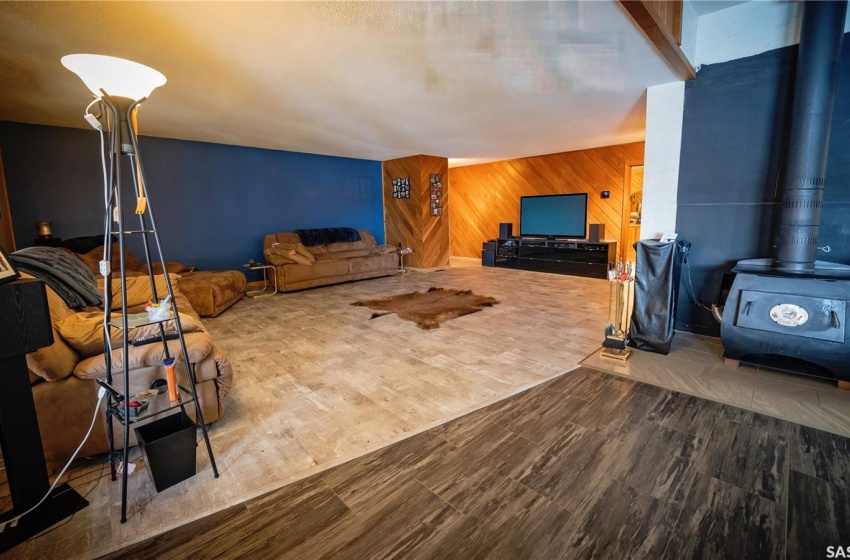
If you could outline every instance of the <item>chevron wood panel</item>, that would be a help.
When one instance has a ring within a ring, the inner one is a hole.
[[[425,268],[430,268],[448,265],[450,254],[450,237],[449,233],[450,223],[449,184],[448,159],[424,155],[420,157],[422,194],[425,201],[422,215],[421,229],[423,240],[423,251],[418,266]],[[431,174],[439,174],[442,182],[442,213],[439,217],[431,215],[430,200],[431,191],[430,178]]]
[[[514,223],[514,232],[519,232],[519,202],[521,196],[579,193],[588,193],[588,223],[605,223],[606,238],[620,241],[624,198],[624,181],[627,164],[643,164],[644,142],[626,144],[503,161],[451,169],[452,199],[450,250],[452,256],[481,257],[482,242],[497,236],[500,222]],[[601,199],[601,191],[610,191],[610,199]]]
[[[422,251],[422,240],[419,229],[419,213],[422,205],[420,199],[422,191],[416,187],[420,173],[418,156],[412,156],[383,162],[383,180],[384,216],[386,236],[386,243],[397,246],[410,247],[414,250],[413,255],[405,256],[405,263],[414,266],[414,261]],[[411,199],[395,199],[392,195],[392,180],[409,176],[411,180]]]
[[[383,162],[383,194],[386,243],[411,247],[414,253],[405,257],[405,264],[417,268],[428,268],[447,265],[449,260],[449,243],[450,209],[448,191],[448,159],[431,156],[418,155]],[[430,176],[433,172],[441,175],[443,184],[443,214],[439,216],[430,216]],[[392,195],[392,180],[409,176],[411,183],[411,195],[409,199],[395,199]]]

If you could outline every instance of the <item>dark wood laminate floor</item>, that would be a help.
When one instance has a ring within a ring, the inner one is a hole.
[[[828,545],[850,547],[850,439],[588,369],[581,368],[531,390],[345,464],[123,550],[109,557],[326,558],[825,558]]]

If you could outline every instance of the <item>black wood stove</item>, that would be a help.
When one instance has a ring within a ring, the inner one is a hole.
[[[816,260],[821,210],[825,181],[828,146],[847,3],[841,2],[805,2],[794,89],[792,118],[780,223],[776,243],[776,258],[739,261],[733,270],[736,275],[722,312],[721,335],[726,357],[751,363],[767,365],[804,373],[814,373],[850,382],[850,332],[846,321],[850,299],[850,266]]]

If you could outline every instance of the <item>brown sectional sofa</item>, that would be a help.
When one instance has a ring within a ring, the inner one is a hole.
[[[189,301],[197,314],[204,317],[215,317],[240,300],[246,291],[247,283],[243,272],[230,270],[212,271],[196,271],[194,266],[188,265],[173,261],[166,261],[167,272],[181,275],[181,290]],[[84,253],[74,253],[95,275],[99,275],[99,262],[102,258],[103,250],[102,244]],[[148,274],[147,266],[138,260],[128,249],[125,254],[127,276],[144,276]],[[119,268],[118,248],[116,243],[113,247],[111,260],[114,274],[118,274]],[[152,268],[155,274],[162,274],[162,267],[159,262],[154,262]]]
[[[378,245],[372,235],[366,230],[357,230],[360,240],[317,244],[310,246],[303,243],[301,237],[296,232],[283,232],[267,235],[264,240],[264,254],[266,262],[275,266],[279,291],[285,292],[350,281],[385,276],[396,273],[398,269],[398,257],[396,249],[391,245]]]
[[[99,351],[84,351],[81,346],[86,337],[85,328],[101,324],[103,311],[92,307],[81,311],[70,309],[59,295],[47,285],[47,296],[54,333],[54,343],[26,356],[45,454],[48,461],[65,462],[81,442],[93,415],[99,387],[94,379],[105,377],[105,358],[101,341]],[[231,386],[232,368],[227,359],[217,347],[179,287],[180,277],[172,273],[171,277],[190,360],[194,367],[196,385],[205,422],[212,423],[220,418],[224,408],[224,399]],[[163,368],[164,350],[161,342],[137,347],[129,346],[130,395],[149,388],[152,380],[164,378]],[[150,279],[146,276],[128,277],[128,304],[130,313],[143,311],[145,302],[151,299]],[[108,451],[105,416],[102,407],[91,436],[81,451],[80,457]],[[123,392],[123,380],[121,375],[122,349],[112,351],[114,385]],[[119,280],[113,279],[113,310],[121,311]],[[178,340],[168,341],[169,352],[183,362]],[[167,293],[164,277],[159,275],[155,277],[158,296]],[[188,388],[186,368],[178,363],[178,382]],[[122,429],[116,424],[116,447],[122,446]],[[189,416],[194,418],[194,409],[189,406]],[[89,337],[89,348],[97,346]],[[90,327],[89,333],[97,332]],[[118,346],[113,338],[113,347]]]

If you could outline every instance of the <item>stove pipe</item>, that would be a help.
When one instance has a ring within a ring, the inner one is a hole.
[[[790,137],[776,255],[773,265],[779,271],[804,274],[814,272],[827,161],[827,154],[835,94],[837,87],[839,64],[847,0],[837,1],[804,1],[794,90]]]

